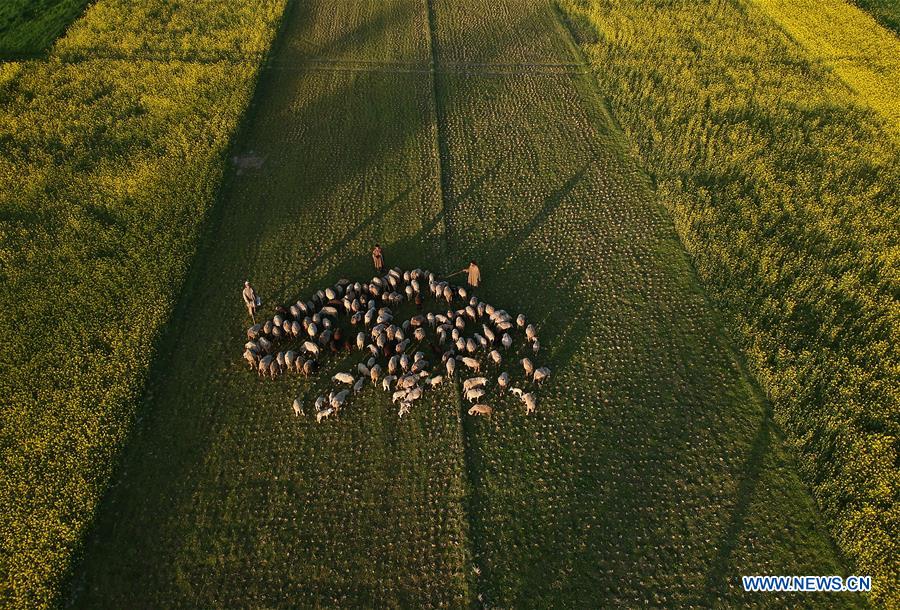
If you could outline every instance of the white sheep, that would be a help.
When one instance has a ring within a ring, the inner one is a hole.
[[[451,357],[447,359],[447,360],[445,365],[448,377],[453,378],[455,372],[456,366],[456,362],[455,358]]]
[[[469,390],[465,392],[465,398],[470,402],[474,402],[485,395],[487,393],[483,387],[477,387]]]
[[[385,392],[390,391],[392,385],[396,380],[396,376],[392,375],[387,375],[382,380],[382,387]]]
[[[299,399],[294,399],[292,406],[293,411],[295,416],[299,416],[303,415],[303,409]]]
[[[501,392],[509,386],[509,376],[507,372],[503,372],[497,379],[497,383],[501,390]]]
[[[508,350],[512,345],[513,342],[511,337],[508,333],[504,333],[502,337],[501,342],[504,348],[504,349]]]
[[[535,328],[532,324],[528,324],[525,329],[526,338],[530,342],[536,340],[537,336]]]
[[[361,375],[356,381],[353,386],[353,391],[355,395],[362,391],[367,377]]]
[[[333,381],[340,383],[349,384],[347,385],[353,384],[355,380],[354,376],[348,373],[340,372],[332,377]]]
[[[549,368],[544,367],[540,367],[534,371],[533,379],[536,384],[540,384],[544,382],[550,376],[551,372]]]
[[[529,358],[525,357],[521,361],[526,377],[531,377],[533,374],[535,368],[532,362]]]
[[[526,415],[534,413],[536,409],[537,403],[537,398],[531,393],[527,393],[522,396],[521,399],[525,405],[526,411]]]
[[[489,356],[494,363],[494,364],[499,366],[502,362],[502,357],[498,350],[494,349],[489,354]]]
[[[477,360],[473,358],[467,357],[462,357],[462,361],[464,365],[477,373],[480,373],[481,367],[481,363]]]
[[[318,411],[316,415],[317,423],[321,423],[325,419],[330,416],[335,412],[335,408],[330,407],[323,410]]]
[[[473,388],[486,385],[488,380],[484,377],[475,377],[464,380],[463,385],[464,392]]]

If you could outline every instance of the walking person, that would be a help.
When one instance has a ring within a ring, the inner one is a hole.
[[[383,252],[380,244],[375,244],[375,245],[372,251],[372,257],[375,268],[379,273],[382,273],[384,269],[384,263]]]
[[[257,309],[261,302],[254,289],[248,281],[245,281],[242,293],[243,300],[252,319],[254,324],[256,323],[255,316]]]

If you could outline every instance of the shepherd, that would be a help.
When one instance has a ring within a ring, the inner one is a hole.
[[[383,252],[380,244],[375,244],[375,245],[372,251],[372,257],[375,268],[379,273],[382,273],[384,269],[384,263]]]
[[[473,290],[479,286],[481,280],[480,269],[474,259],[473,259],[465,270],[467,273],[467,279],[469,287]]]
[[[242,291],[242,297],[254,323],[256,323],[255,316],[258,307],[261,303],[261,299],[257,295],[254,289],[248,281],[245,281],[243,290]]]

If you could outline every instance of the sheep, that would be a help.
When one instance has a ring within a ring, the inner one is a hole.
[[[318,328],[315,322],[311,322],[308,326],[306,330],[307,330],[307,333],[310,338],[315,338],[318,333]]]
[[[280,368],[284,368],[286,365],[284,354],[285,353],[281,351],[277,352],[275,360]]]
[[[349,389],[345,389],[332,396],[330,400],[331,407],[335,410],[339,410],[343,405],[346,399],[349,395],[350,391]]]
[[[294,337],[299,337],[302,332],[302,325],[298,321],[294,320],[291,324],[291,335]]]
[[[392,402],[396,404],[397,402],[405,399],[407,394],[407,390],[401,389],[394,392],[392,396]]]
[[[403,402],[400,407],[398,411],[398,416],[401,420],[404,414],[409,414],[411,405],[411,403],[407,402]]]
[[[496,339],[496,335],[486,324],[482,324],[483,334],[484,336],[491,345],[495,343]]]
[[[490,406],[483,404],[476,404],[467,411],[468,415],[474,416],[475,415],[481,415],[490,416],[493,410]]]
[[[475,377],[467,379],[463,382],[463,388],[465,392],[476,387],[487,385],[486,384],[488,380],[484,377]]]
[[[408,375],[401,378],[398,382],[399,386],[405,389],[409,389],[413,387],[417,384],[418,380],[415,375]]]
[[[525,357],[521,361],[526,377],[531,377],[533,374],[535,368],[532,362],[529,358]]]
[[[470,338],[465,341],[465,349],[469,354],[473,354],[477,351],[477,347],[475,341]]]
[[[388,360],[388,371],[390,375],[394,375],[398,372],[400,361],[400,356],[394,355]]]
[[[408,355],[404,353],[400,357],[399,362],[401,370],[405,372],[409,371],[411,363],[410,359]]]
[[[258,367],[256,354],[249,350],[245,350],[243,354],[243,358],[247,361],[252,370]]]
[[[360,374],[364,376],[368,376],[370,375],[370,371],[366,364],[362,362],[357,365],[357,370]]]
[[[442,293],[443,297],[447,302],[448,304],[452,302],[454,294],[453,290],[448,286],[444,286]]]
[[[535,328],[532,324],[528,324],[525,329],[526,339],[530,342],[536,340],[537,336]]]
[[[370,377],[373,384],[377,382],[381,376],[382,370],[380,365],[376,364],[370,368]]]
[[[504,349],[509,350],[509,349],[512,345],[513,342],[511,337],[508,333],[504,333],[502,337],[501,342],[504,348]]]
[[[357,349],[361,351],[365,348],[366,340],[365,333],[360,332],[357,334],[356,341]]]
[[[327,288],[326,288],[324,292],[325,296],[329,301],[334,299],[337,297],[337,293],[335,292],[333,288],[329,287]]]
[[[458,351],[462,352],[466,351],[467,345],[466,340],[461,337],[457,339],[454,346]]]
[[[419,342],[423,341],[425,339],[426,335],[425,330],[422,328],[416,328],[414,332],[414,339]]]
[[[367,377],[361,375],[356,381],[353,386],[353,391],[355,395],[362,391]]]
[[[461,331],[465,329],[465,319],[461,317],[456,317],[455,321],[454,322],[455,327]]]
[[[507,372],[503,372],[497,379],[498,386],[500,387],[501,392],[509,386],[509,376]]]
[[[321,334],[318,340],[319,344],[323,347],[327,347],[332,337],[332,331],[329,329],[325,329]]]
[[[335,411],[334,407],[330,407],[325,409],[321,410],[316,413],[316,419],[319,424],[325,419],[332,415]]]
[[[455,372],[456,366],[456,362],[455,358],[451,357],[447,359],[447,360],[445,365],[448,377],[453,378]]]
[[[470,402],[474,402],[483,397],[487,393],[483,387],[477,387],[469,390],[465,392],[465,398]]]
[[[263,376],[268,372],[270,365],[274,361],[274,356],[270,355],[267,355],[260,360],[258,366],[258,375]]]
[[[317,345],[311,341],[306,341],[302,344],[302,348],[309,354],[315,357],[319,357],[320,353],[320,349],[318,345]]]
[[[533,379],[535,383],[540,385],[549,377],[551,373],[550,368],[542,367],[535,370],[533,375]]]
[[[292,404],[292,408],[295,416],[300,416],[304,414],[302,406],[299,399],[295,399]]]
[[[382,380],[382,385],[383,391],[387,392],[390,391],[392,385],[396,379],[396,375],[387,375]]]
[[[524,315],[525,314],[519,314],[516,318],[516,323],[519,328],[525,328],[526,326],[526,319]]]
[[[339,372],[332,377],[333,381],[350,385],[354,383],[355,379],[350,373]]]
[[[458,294],[461,300],[464,302],[468,299],[468,294],[465,288],[461,287],[458,290]]]
[[[425,383],[431,387],[435,387],[442,384],[444,378],[439,375],[437,376],[426,379]]]
[[[477,316],[475,308],[470,305],[465,307],[465,314],[473,321],[475,321]]]
[[[413,373],[420,373],[426,371],[430,364],[427,360],[421,359],[414,362],[410,370]]]
[[[537,355],[540,349],[540,345],[539,340],[535,338],[532,345],[533,352],[536,356]]]
[[[534,413],[536,409],[537,402],[537,398],[531,393],[527,393],[522,396],[521,399],[525,405],[526,411],[526,415]]]
[[[279,327],[283,325],[284,320],[283,316],[279,314],[276,314],[273,318],[272,322],[275,327]]]
[[[419,399],[422,395],[423,391],[421,387],[417,386],[407,391],[406,398],[407,402],[411,402]]]
[[[297,373],[301,373],[304,371],[305,359],[299,355],[295,359],[294,364],[294,368]]]
[[[314,359],[310,359],[304,362],[303,369],[303,373],[306,377],[318,370],[318,362]]]
[[[489,356],[495,365],[499,366],[502,362],[502,357],[498,350],[494,349],[489,354]]]
[[[410,343],[410,339],[405,339],[398,343],[395,349],[396,353],[401,354],[406,350]]]
[[[510,393],[517,397],[521,398],[524,394],[523,390],[519,388],[515,387],[510,387]]]
[[[473,358],[467,357],[463,357],[462,360],[463,364],[477,373],[480,373],[481,365],[479,361]]]
[[[247,338],[250,340],[254,340],[258,338],[262,329],[262,324],[255,324],[247,329]]]
[[[261,350],[266,353],[270,353],[274,347],[271,341],[270,341],[264,337],[260,337],[257,342]]]
[[[474,333],[474,340],[479,346],[483,348],[488,348],[489,344],[486,338],[481,335],[477,333]]]

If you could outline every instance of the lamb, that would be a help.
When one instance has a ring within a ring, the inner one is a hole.
[[[525,357],[521,361],[526,377],[531,377],[533,374],[535,368],[532,362],[529,358]]]
[[[411,403],[407,402],[403,402],[400,407],[398,411],[398,417],[402,419],[403,415],[409,414],[411,405]]]
[[[526,416],[535,412],[537,403],[537,398],[531,393],[522,395],[521,399],[525,405],[526,411]]]
[[[508,333],[504,333],[502,337],[501,342],[504,348],[504,349],[509,350],[509,349],[512,345],[513,342],[511,337]]]
[[[493,411],[491,407],[485,404],[476,404],[470,408],[467,412],[470,415],[481,415],[490,416]]]
[[[321,423],[325,419],[332,415],[335,411],[335,408],[330,407],[323,410],[317,411],[316,417],[317,423]]]
[[[326,401],[326,397],[322,395],[318,396],[314,404],[314,407],[316,411],[320,411],[321,410],[325,407]]]
[[[299,399],[295,399],[292,404],[292,408],[295,416],[300,416],[304,414],[302,406]]]
[[[355,395],[362,391],[367,377],[361,375],[356,381],[353,386],[353,391]]]
[[[477,373],[480,373],[481,365],[479,361],[473,358],[467,357],[463,357],[462,360],[463,364]]]
[[[524,314],[519,314],[516,318],[516,322],[518,327],[521,328],[525,328],[526,324],[526,320]]]
[[[521,398],[524,394],[523,390],[520,389],[516,387],[510,387],[510,393],[519,398]]]
[[[535,370],[533,375],[533,379],[536,384],[542,384],[550,375],[550,368],[542,367]]]

